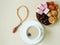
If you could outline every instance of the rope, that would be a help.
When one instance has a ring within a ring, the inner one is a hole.
[[[28,8],[24,5],[21,6],[20,5],[17,9],[17,15],[20,21],[20,22],[15,28],[14,26],[13,33],[15,33],[22,24],[28,17],[29,16],[29,12]],[[20,16],[19,11],[22,7],[26,8],[27,12],[26,16],[22,21],[22,18]]]

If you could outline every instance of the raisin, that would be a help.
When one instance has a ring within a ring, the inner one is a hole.
[[[49,17],[45,14],[44,13],[41,15],[37,13],[36,12],[36,16],[38,20],[38,21],[46,25],[50,25],[51,24],[48,20]]]

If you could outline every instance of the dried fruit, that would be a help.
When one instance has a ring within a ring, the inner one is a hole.
[[[54,5],[54,2],[52,1],[47,3],[50,5]]]
[[[58,5],[56,3],[55,5],[55,9],[57,10],[58,9]]]
[[[58,12],[56,10],[52,10],[51,12],[53,16],[58,16]]]
[[[53,5],[49,5],[49,9],[52,10],[56,9],[55,8],[55,6]]]
[[[51,17],[48,19],[50,23],[54,24],[56,20],[54,17]]]
[[[53,1],[49,2],[47,2],[47,8],[49,9],[48,13],[44,13],[48,11],[45,11],[46,8],[44,9],[42,14],[36,13],[36,14],[38,21],[46,25],[54,24],[57,20],[58,18],[58,5],[56,3],[55,5]]]
[[[49,17],[53,16],[52,15],[50,11],[47,15]]]
[[[41,15],[37,13],[36,12],[36,16],[38,20],[38,21],[46,25],[50,25],[51,24],[48,20],[49,17],[45,14],[44,13]]]

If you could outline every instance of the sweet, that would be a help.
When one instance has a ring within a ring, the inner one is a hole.
[[[49,17],[53,16],[52,15],[50,11],[47,15]]]
[[[54,10],[55,9],[54,5],[49,5],[49,9]]]
[[[57,16],[58,14],[59,13],[55,10],[52,10],[51,12],[53,16]]]
[[[36,13],[42,14],[44,12],[40,9],[38,9],[37,8]]]
[[[43,2],[42,5],[44,8],[47,8],[47,3],[45,2]]]
[[[49,17],[45,14],[44,13],[41,15],[37,13],[36,12],[36,16],[39,22],[43,23],[41,24],[50,25],[51,24],[48,20]]]
[[[41,9],[43,11],[45,9],[40,3],[38,6],[38,9]]]
[[[45,15],[46,14],[50,11],[47,7],[45,10],[44,10]]]
[[[44,3],[38,5],[38,8],[36,12],[40,14],[44,13],[47,14],[50,10],[47,8],[47,3],[45,2]],[[41,12],[41,13],[38,12]],[[40,9],[38,10],[38,9]],[[40,11],[39,11],[40,10]]]
[[[53,1],[49,2],[48,3],[48,8],[52,10],[56,9],[57,10],[58,9],[58,5],[56,3],[55,5]]]
[[[54,24],[56,20],[54,17],[51,17],[48,19],[51,24]]]
[[[54,5],[54,2],[52,0],[51,2],[46,2],[50,5]]]
[[[41,22],[43,24],[48,25],[53,24],[57,21],[58,17],[58,5],[56,4],[52,1],[50,2],[45,2],[40,4],[40,6],[36,12],[36,16],[39,22]],[[40,9],[41,9],[41,10],[40,11]]]
[[[56,11],[58,9],[58,5],[56,3],[55,7]]]

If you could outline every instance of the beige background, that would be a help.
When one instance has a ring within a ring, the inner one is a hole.
[[[29,18],[27,20],[35,20],[35,11],[36,11],[36,8],[38,4],[43,1],[42,0],[0,0],[0,45],[30,45],[23,42],[20,36],[19,30],[14,34],[12,33],[13,29],[17,24],[19,24],[19,21],[17,15],[16,15],[16,10],[20,5],[26,5],[29,8],[29,11],[30,13],[29,13]],[[50,25],[50,26],[44,26],[45,29],[45,36],[41,43],[39,43],[35,45],[60,45],[60,18],[58,19],[57,23],[54,24],[54,25]],[[59,4],[60,4],[60,1],[59,0],[54,0],[56,3],[58,3],[59,6],[60,6]],[[46,0],[46,1],[50,1],[50,0]],[[45,1],[45,0],[44,0]],[[60,9],[60,8],[59,9]],[[60,14],[59,14],[60,15]]]

